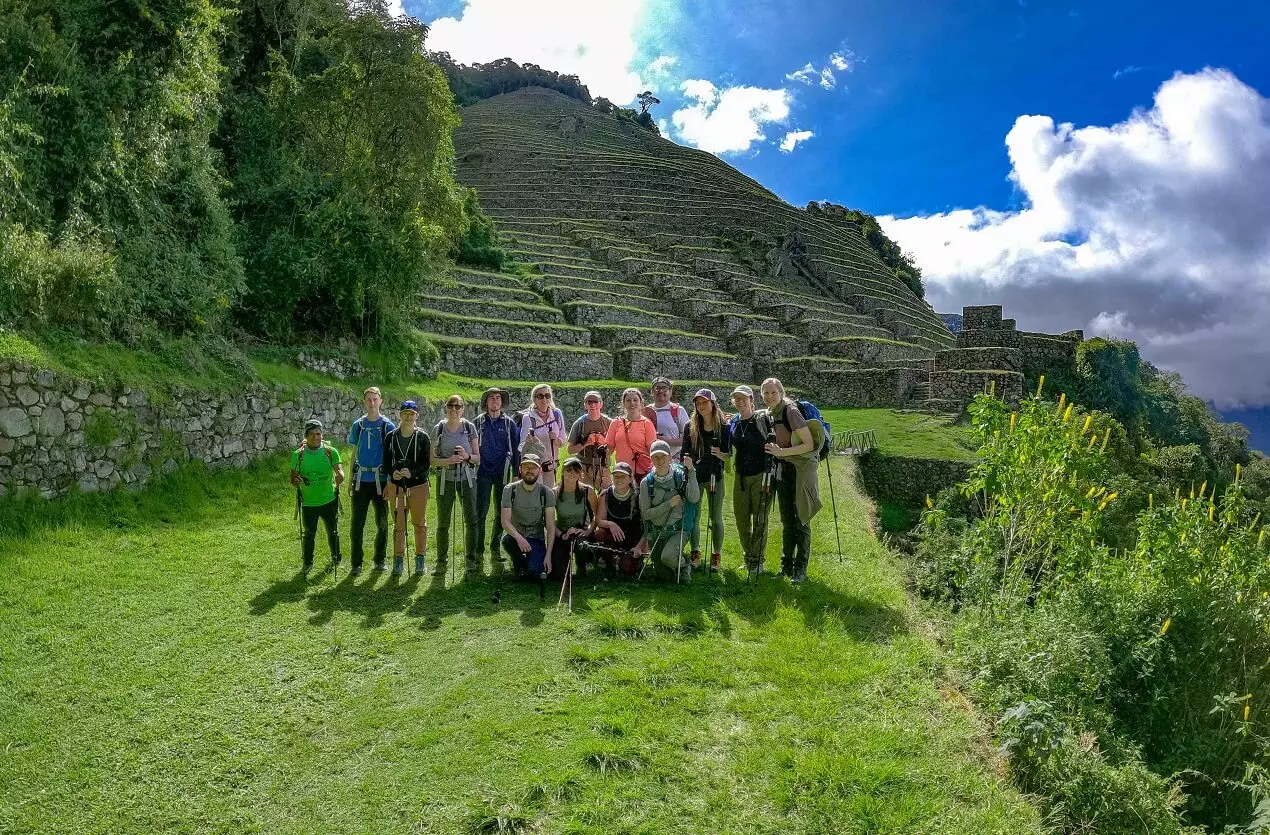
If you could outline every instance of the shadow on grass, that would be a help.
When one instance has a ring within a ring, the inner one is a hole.
[[[910,629],[904,610],[841,590],[813,576],[799,587],[767,574],[751,584],[742,572],[726,570],[718,574],[698,573],[690,584],[678,585],[664,578],[602,581],[593,575],[575,584],[573,596],[574,615],[593,620],[596,630],[611,637],[639,638],[659,631],[688,636],[708,632],[732,635],[738,619],[751,627],[762,627],[791,609],[800,613],[808,630],[815,632],[843,629],[858,639],[885,644]],[[323,584],[321,575],[307,582],[300,576],[277,581],[250,602],[250,613],[263,616],[279,604],[305,602],[311,625],[326,625],[337,612],[360,617],[361,628],[379,628],[389,614],[402,613],[425,631],[437,630],[448,620],[457,616],[480,618],[508,611],[519,612],[519,624],[532,628],[543,624],[548,616],[569,617],[566,607],[558,607],[559,583],[547,583],[543,597],[536,582],[512,581],[510,573],[500,579],[497,569],[489,575],[470,575],[448,587],[445,575],[432,575],[425,590],[420,576],[372,578],[358,582],[345,574],[337,584]]]

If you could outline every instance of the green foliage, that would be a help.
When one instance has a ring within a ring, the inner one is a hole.
[[[892,270],[893,275],[907,286],[919,299],[924,297],[924,286],[921,279],[921,270],[915,263],[911,254],[905,253],[881,228],[874,216],[861,210],[850,209],[833,203],[811,201],[806,207],[808,212],[814,215],[853,222],[858,226],[866,241],[884,264]]]
[[[1177,774],[1189,799],[1178,820],[1216,828],[1248,822],[1255,800],[1244,779],[1246,764],[1263,762],[1270,753],[1270,723],[1255,706],[1270,689],[1270,564],[1256,506],[1238,470],[1223,491],[1204,482],[1189,490],[1147,496],[1141,512],[1116,514],[1125,471],[1134,461],[1127,433],[1106,414],[1081,414],[1063,398],[1057,405],[1029,397],[1015,413],[998,400],[981,395],[969,409],[981,457],[960,491],[970,508],[943,498],[923,516],[919,586],[961,608],[955,644],[978,697],[998,716],[1027,700],[1041,699],[1068,730],[1053,764],[1025,757],[1011,765],[1024,788],[1048,794],[1066,832],[1098,820],[1097,832],[1133,832],[1135,816],[1112,816],[1115,808],[1135,809],[1149,822],[1180,803],[1163,779]],[[1195,465],[1196,450],[1178,447],[1164,461],[1184,470]],[[1157,823],[1146,831],[1178,831]]]
[[[457,105],[463,107],[484,99],[532,86],[548,88],[587,104],[593,103],[589,91],[576,75],[558,73],[530,63],[521,65],[509,58],[502,58],[489,63],[466,65],[458,64],[447,52],[435,52],[428,55],[444,72]]]
[[[475,268],[497,272],[502,271],[510,265],[512,258],[499,242],[497,232],[492,222],[480,209],[475,190],[465,189],[464,210],[469,222],[467,230],[459,240],[457,249],[453,254],[457,263]]]
[[[298,334],[346,334],[388,342],[406,338],[414,298],[439,260],[454,247],[467,226],[461,192],[452,179],[453,153],[451,134],[458,119],[441,71],[421,55],[427,27],[407,20],[391,20],[380,3],[354,4],[347,13],[342,2],[283,1],[284,16],[266,0],[256,0],[240,18],[237,39],[244,46],[232,85],[233,103],[220,132],[227,149],[240,242],[247,265],[247,288],[234,319],[246,329],[278,341],[293,341]]]
[[[204,332],[219,328],[242,287],[242,268],[233,243],[231,221],[219,193],[222,183],[208,139],[220,114],[220,42],[227,13],[209,0],[189,0],[147,8],[143,15],[130,5],[80,0],[36,0],[0,10],[0,218],[0,235],[6,243],[0,297],[0,317],[76,326],[131,339],[156,326],[175,333]]]

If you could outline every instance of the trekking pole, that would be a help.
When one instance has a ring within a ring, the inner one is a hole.
[[[836,505],[836,501],[830,460],[831,453],[825,457],[826,470],[829,482],[831,498],[831,505],[833,513],[834,525],[840,563],[845,559],[842,550]]]
[[[452,546],[454,538],[454,524],[455,508],[460,498],[459,493],[459,484],[457,478],[451,487],[451,507],[449,525],[449,535],[447,545]],[[448,560],[451,554],[447,554],[447,559],[449,571],[449,583],[451,587],[454,583],[454,561]],[[449,547],[448,550],[453,551],[453,547]]]
[[[562,582],[560,596],[557,605],[557,609],[563,603],[567,586],[569,599],[569,612],[572,613],[572,584],[571,580],[574,557],[574,539],[570,539],[570,547],[568,561],[564,578]]]
[[[716,492],[716,474],[711,474],[709,483],[710,503],[710,518],[705,522],[708,526],[711,557],[711,562],[710,564],[713,571],[713,560],[715,552],[715,536],[712,521],[713,513],[717,499]],[[700,510],[698,513],[698,520],[700,520]],[[720,570],[714,573],[721,573],[721,565]]]

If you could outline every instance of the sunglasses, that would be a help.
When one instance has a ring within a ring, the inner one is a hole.
[[[461,404],[447,404],[446,409],[449,410],[461,410],[465,407]]]
[[[542,393],[533,395],[535,399],[548,399],[549,395]]]

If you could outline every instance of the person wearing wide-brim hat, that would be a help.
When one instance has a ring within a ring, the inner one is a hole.
[[[341,560],[338,526],[338,491],[345,478],[339,451],[323,440],[323,423],[315,418],[311,418],[304,423],[305,441],[291,454],[290,469],[290,483],[297,488],[297,509],[302,519],[302,570],[306,573],[312,568],[317,528],[320,519],[325,528],[333,566],[338,566]]]
[[[653,469],[638,486],[639,504],[644,526],[644,538],[649,544],[649,551],[661,564],[676,574],[678,582],[688,582],[691,578],[691,564],[682,558],[685,539],[684,521],[687,505],[695,505],[701,499],[692,456],[684,455],[682,466],[673,462],[669,444],[660,439],[651,445]]]
[[[683,453],[696,461],[697,481],[704,491],[709,504],[710,546],[710,572],[719,572],[724,531],[723,512],[725,497],[725,474],[731,453],[731,433],[713,391],[703,387],[695,393],[693,399],[694,409],[684,434]],[[691,562],[694,568],[701,562],[702,515],[698,515],[691,531]]]
[[[513,480],[520,467],[520,429],[516,420],[505,413],[511,403],[508,391],[498,387],[490,387],[481,395],[480,412],[474,422],[478,433],[479,463],[476,476],[476,509],[475,552],[480,559],[486,551],[486,521],[491,505],[499,501],[506,485]],[[488,534],[488,549],[492,559],[498,559],[498,544],[502,533],[499,513],[496,509]]]
[[[520,479],[505,486],[501,497],[502,549],[511,560],[517,579],[539,580],[552,570],[551,552],[556,536],[555,512],[556,494],[542,479],[542,464],[539,456],[533,453],[526,453],[521,456],[519,471]]]
[[[404,558],[407,544],[406,527],[408,519],[413,528],[415,551],[415,574],[424,575],[427,531],[426,515],[429,496],[429,471],[432,464],[431,441],[426,432],[417,426],[419,407],[414,400],[406,400],[400,406],[398,427],[385,437],[383,471],[389,475],[390,481],[385,490],[385,497],[394,513],[394,555],[393,576],[401,576],[404,572]]]

